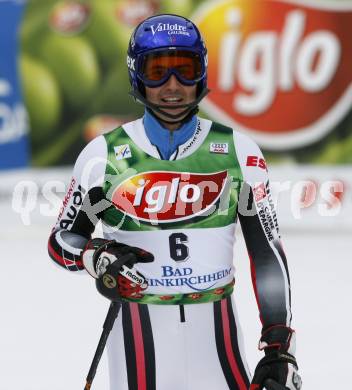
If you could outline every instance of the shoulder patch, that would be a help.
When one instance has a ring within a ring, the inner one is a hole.
[[[226,141],[226,143],[220,142],[219,143],[215,142],[211,142],[210,144],[209,151],[212,153],[224,154],[228,154],[229,152],[229,145]]]
[[[129,144],[123,144],[125,145],[120,145],[114,146],[114,148],[115,156],[116,160],[121,160],[123,159],[132,157],[131,149],[130,148]]]

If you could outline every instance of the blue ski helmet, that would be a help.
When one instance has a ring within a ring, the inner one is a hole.
[[[127,63],[129,75],[129,79],[132,87],[130,94],[154,111],[161,113],[174,120],[175,120],[187,113],[196,112],[198,103],[209,91],[207,88],[207,50],[201,35],[196,25],[188,19],[181,16],[170,14],[163,14],[150,17],[145,20],[138,25],[133,32],[129,43],[127,55]],[[174,106],[174,108],[185,108],[184,111],[177,115],[170,114],[163,111],[163,108],[171,108],[163,106],[156,105],[148,101],[145,96],[145,86],[151,87],[156,87],[161,85],[167,81],[173,73],[183,85],[197,85],[197,97],[195,101],[189,104],[185,105]],[[158,80],[150,80],[145,76],[144,65],[148,56],[153,56],[162,55],[166,52],[170,55],[180,53],[191,58],[195,61],[196,70],[193,77],[185,77],[175,69],[171,69]]]

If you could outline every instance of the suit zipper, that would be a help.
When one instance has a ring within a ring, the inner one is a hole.
[[[174,131],[172,130],[170,130],[169,143],[169,153],[171,157],[171,153],[173,144],[173,140],[174,134],[173,136]]]

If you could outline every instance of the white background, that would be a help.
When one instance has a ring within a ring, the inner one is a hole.
[[[0,390],[66,390],[83,389],[86,376],[97,344],[108,307],[108,302],[96,292],[93,280],[88,275],[82,276],[59,269],[49,260],[46,247],[48,237],[55,218],[40,216],[39,207],[31,214],[30,226],[23,225],[19,214],[14,212],[9,201],[1,201],[0,206],[0,241],[1,271],[0,297],[1,301],[0,342]],[[297,358],[303,380],[303,390],[329,390],[349,387],[352,343],[350,338],[352,285],[351,280],[352,268],[351,255],[352,251],[351,234],[348,230],[339,231],[337,226],[332,229],[332,220],[325,216],[321,222],[327,229],[311,230],[304,229],[304,220],[299,222],[295,228],[284,227],[282,232],[284,247],[288,258],[291,277],[292,293],[293,326],[297,332]],[[235,251],[235,262],[238,271],[235,292],[244,334],[249,364],[252,371],[262,354],[256,350],[261,328],[250,280],[248,256],[241,235],[237,231],[238,241]],[[98,370],[92,389],[108,390],[108,375],[105,355]],[[0,175],[0,186],[6,185]]]

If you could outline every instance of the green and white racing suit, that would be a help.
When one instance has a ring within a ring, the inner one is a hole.
[[[249,374],[245,360],[235,306],[233,250],[237,221],[240,221],[250,258],[253,284],[263,328],[278,324],[290,326],[291,319],[289,279],[285,255],[282,249],[274,204],[269,184],[266,163],[258,146],[248,137],[229,128],[198,117],[194,136],[178,147],[169,160],[162,160],[156,147],[151,143],[146,135],[142,119],[128,123],[90,142],[81,153],[76,162],[72,180],[56,225],[49,239],[49,254],[53,260],[70,271],[82,271],[81,251],[93,232],[98,221],[102,221],[103,237],[142,248],[154,254],[155,259],[153,263],[136,264],[135,268],[148,279],[148,287],[143,293],[124,300],[121,314],[116,321],[108,343],[111,390],[178,390],[249,389]]]

